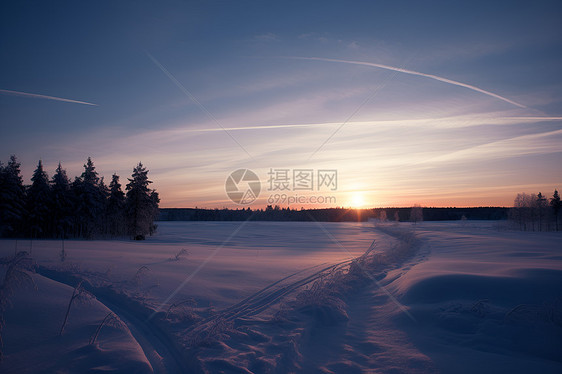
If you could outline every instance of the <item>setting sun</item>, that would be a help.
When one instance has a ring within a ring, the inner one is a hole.
[[[352,208],[362,208],[365,204],[365,202],[363,194],[360,192],[354,192],[351,197],[351,201],[350,204]]]

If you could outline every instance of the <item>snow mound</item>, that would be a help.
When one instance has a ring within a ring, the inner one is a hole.
[[[520,373],[538,372],[545,373],[558,373],[562,371],[562,269],[562,261],[559,257],[561,233],[547,233],[541,234],[457,229],[424,223],[424,228],[417,234],[431,244],[431,251],[425,260],[415,265],[389,285],[409,311],[416,321],[411,320],[402,314],[395,315],[394,320],[419,350],[432,359],[438,370],[445,372],[468,373],[480,372],[485,373],[505,372]]]
[[[86,305],[74,304],[70,311],[67,325],[63,335],[58,336],[73,289],[67,286],[36,274],[32,274],[38,290],[27,288],[18,289],[11,301],[12,306],[8,308],[4,316],[6,324],[3,331],[5,357],[0,364],[0,372],[5,373],[47,373],[64,372],[87,373],[116,372],[153,373],[152,368],[141,348],[126,327],[120,328],[106,326],[100,331],[96,345],[90,345],[89,341],[104,317],[109,311],[105,306],[93,299]]]

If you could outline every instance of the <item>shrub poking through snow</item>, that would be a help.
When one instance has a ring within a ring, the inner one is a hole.
[[[59,335],[62,335],[65,327],[67,323],[70,311],[72,306],[74,302],[82,303],[91,302],[95,297],[83,287],[83,281],[80,281],[76,287],[74,288],[73,293],[70,299],[65,315],[63,323],[60,330]]]
[[[146,278],[147,274],[151,271],[150,270],[147,266],[143,265],[136,272],[133,278],[133,282],[136,287],[140,287],[144,278]]]
[[[289,314],[290,310],[289,306],[285,303],[281,303],[279,309],[275,312],[270,320],[271,323],[281,324],[287,322],[289,318]]]
[[[514,307],[504,315],[504,322],[513,321],[525,321],[530,322],[541,321],[554,324],[562,327],[562,299],[556,299],[555,301],[541,304],[520,304]]]
[[[339,271],[332,274],[329,274],[327,278],[322,277],[313,283],[310,289],[306,289],[297,294],[296,299],[296,308],[306,314],[312,315],[317,322],[323,325],[333,325],[339,322],[348,320],[348,316],[346,310],[346,305],[338,291],[342,285],[340,281],[343,276],[343,272]]]
[[[104,326],[110,326],[121,330],[125,330],[126,326],[122,320],[118,316],[112,312],[109,312],[97,327],[95,332],[90,339],[89,342],[90,345],[95,345],[98,337],[101,331]]]
[[[196,301],[192,298],[191,298],[175,303],[171,304],[168,308],[165,317],[167,320],[172,310],[176,309],[181,307],[181,308],[185,309],[187,307],[192,307],[196,306]]]
[[[16,289],[22,286],[30,285],[34,288],[36,288],[35,283],[29,272],[34,271],[34,265],[32,260],[29,256],[27,252],[18,252],[15,256],[7,258],[0,259],[0,264],[7,267],[2,284],[0,286],[0,306],[8,305],[10,297],[13,296]]]
[[[187,249],[183,248],[181,250],[172,257],[169,258],[169,261],[178,261],[180,260],[182,256],[186,256],[190,253],[189,252]]]
[[[374,240],[368,249],[360,256],[356,258],[350,263],[346,276],[346,280],[349,282],[356,282],[360,280],[365,280],[370,278],[369,272],[377,271],[377,267],[384,263],[384,259],[382,253],[374,253],[375,249],[377,249],[376,245],[376,241]]]
[[[228,332],[232,331],[234,327],[232,322],[227,320],[224,318],[217,318],[210,322],[196,333],[191,340],[191,346],[209,346],[218,341],[226,340],[229,336]]]
[[[0,265],[7,266],[2,283],[0,286],[0,361],[3,356],[2,350],[3,346],[2,337],[2,330],[4,326],[4,321],[3,316],[5,311],[10,304],[10,299],[18,288],[26,286],[29,286],[36,290],[36,285],[32,277],[29,272],[34,270],[34,265],[32,260],[29,256],[27,252],[18,252],[12,257],[0,259]]]
[[[476,301],[471,307],[471,312],[478,316],[479,317],[484,317],[489,313],[490,309],[489,304],[488,306],[489,300],[490,299],[483,299]]]
[[[151,290],[155,289],[160,287],[157,277],[156,279],[152,273],[151,275],[151,270],[148,266],[144,265],[139,267],[132,278],[130,282],[134,288],[134,292],[138,293],[139,295],[148,296]]]

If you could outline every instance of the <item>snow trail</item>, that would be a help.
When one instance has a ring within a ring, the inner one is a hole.
[[[153,320],[146,321],[150,311],[125,295],[118,293],[110,287],[96,287],[84,281],[84,288],[94,295],[97,300],[117,315],[126,325],[143,350],[155,373],[162,373],[166,374],[196,372],[195,365],[188,365],[192,360],[183,353],[165,331]],[[36,272],[40,275],[60,283],[73,287],[82,278],[42,266],[37,266]]]
[[[358,339],[360,327],[370,323],[364,319],[378,308],[368,299],[374,296],[363,287],[369,282],[369,277],[355,273],[348,275],[354,263],[360,267],[370,265],[372,256],[376,278],[385,277],[387,271],[400,265],[415,252],[399,250],[393,243],[402,242],[404,231],[384,228],[383,232],[391,242],[380,253],[371,245],[363,255],[332,263],[322,263],[302,269],[276,280],[247,297],[187,327],[180,336],[158,313],[153,319],[148,319],[154,312],[153,308],[110,286],[98,286],[87,283],[86,288],[125,322],[138,342],[156,373],[202,372],[217,365],[216,370],[227,363],[237,368],[247,367],[257,364],[253,360],[243,365],[224,351],[214,358],[207,348],[216,333],[220,344],[243,356],[248,349],[257,352],[279,351],[279,359],[273,367],[293,370],[303,364],[302,369],[313,368],[302,360],[299,350],[307,353],[306,361],[315,365],[345,369],[354,368],[341,366],[341,359],[351,361],[373,355],[373,343]],[[360,288],[350,296],[349,312],[354,315],[348,329],[342,329],[342,324],[327,330],[326,338],[333,342],[345,342],[349,346],[359,345],[355,352],[347,352],[339,346],[333,345],[331,358],[338,362],[323,362],[328,358],[322,352],[306,349],[310,342],[310,336],[323,321],[314,321],[313,315],[307,315],[305,309],[291,301],[291,297],[304,291],[304,287],[329,279],[336,281],[335,288]],[[38,266],[38,273],[51,279],[71,286],[79,281],[82,277],[64,271]],[[276,306],[284,303],[296,318],[286,326],[271,324],[269,312]],[[227,335],[232,334],[230,339],[223,340],[221,326],[225,326]],[[350,284],[358,279],[364,279],[354,287]],[[239,340],[240,334],[248,334],[247,338]],[[375,299],[384,300],[385,296],[377,295]],[[383,320],[378,319],[377,325],[382,325]],[[288,348],[287,344],[294,344],[294,348]],[[371,367],[372,362],[362,367]],[[346,284],[338,285],[339,280]],[[201,345],[198,338],[203,339]]]

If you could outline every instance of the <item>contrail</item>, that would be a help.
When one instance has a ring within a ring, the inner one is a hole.
[[[391,66],[381,64],[359,61],[324,58],[312,57],[301,57],[296,56],[292,57],[286,57],[291,59],[306,60],[312,60],[330,62],[342,63],[369,66],[413,75],[420,76],[432,79],[446,83],[470,89],[501,100],[521,108],[527,108],[526,106],[494,93],[482,89],[475,86],[453,80],[438,76]]]
[[[98,106],[98,104],[88,102],[69,99],[51,96],[24,92],[0,89],[0,93],[8,95],[34,98],[45,99],[64,102],[80,104],[94,106]]]
[[[296,124],[265,125],[250,126],[240,127],[227,127],[223,129],[221,128],[209,128],[191,129],[183,130],[183,132],[219,132],[225,130],[231,131],[246,130],[266,130],[284,128],[291,128],[310,127],[330,125],[335,125],[339,123],[335,123]]]
[[[529,121],[545,122],[558,121],[562,121],[562,117],[553,116],[545,117],[538,116],[532,117],[504,116],[496,117],[470,118],[466,119],[462,117],[423,118],[405,119],[378,120],[355,122],[348,122],[349,125],[356,126],[373,126],[382,125],[403,124],[412,125],[436,122],[442,122],[450,120],[465,121],[477,123],[503,124],[512,121],[520,122]],[[219,132],[224,130],[231,131],[269,130],[284,128],[303,128],[316,127],[335,126],[339,124],[338,122],[327,122],[323,123],[284,124],[272,125],[263,125],[217,128],[182,129],[181,133]]]
[[[202,111],[216,123],[242,150],[253,160],[254,158],[222,124],[218,120],[212,113],[208,111],[206,107],[198,101],[196,97],[163,66],[160,62],[147,51],[145,49],[145,52],[152,61],[177,87],[199,107],[201,111]]]

